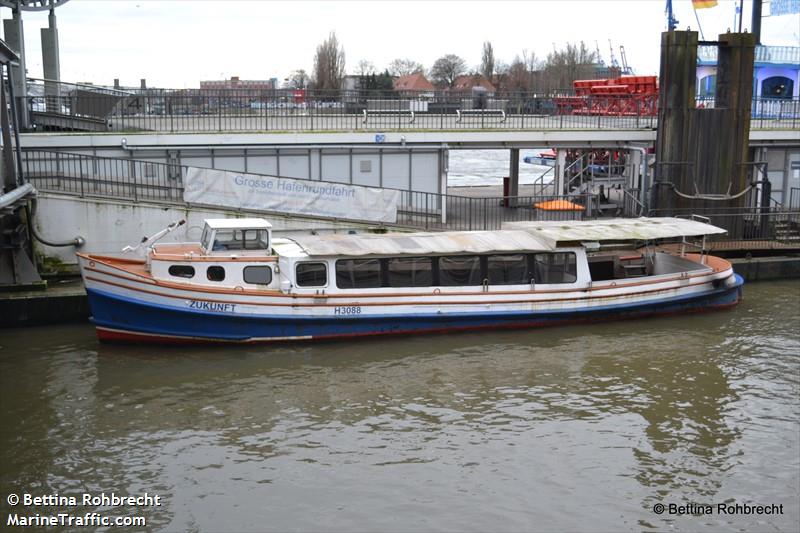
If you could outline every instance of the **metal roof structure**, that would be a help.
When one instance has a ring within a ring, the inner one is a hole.
[[[527,231],[515,230],[506,231],[471,231],[449,232],[328,235],[312,236],[300,236],[291,238],[310,256],[415,256],[437,254],[515,253],[520,252],[553,251],[553,247],[539,237]]]
[[[559,243],[587,241],[609,241],[650,240],[709,235],[727,233],[724,229],[695,220],[678,218],[622,218],[582,221],[543,221],[511,222],[503,224],[503,230],[520,230],[528,232],[554,247]]]

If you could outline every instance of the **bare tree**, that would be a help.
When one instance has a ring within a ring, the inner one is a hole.
[[[424,68],[422,64],[409,59],[395,59],[389,64],[388,71],[393,76],[403,76],[416,73],[424,72]]]
[[[508,68],[507,77],[507,89],[514,91],[526,91],[530,90],[530,75],[525,60],[520,58],[517,54],[514,60]]]
[[[335,32],[331,32],[328,38],[321,44],[317,48],[314,60],[314,79],[316,89],[327,90],[339,90],[345,73],[345,53],[336,36]]]
[[[376,73],[376,69],[373,63],[369,61],[365,60],[359,60],[356,71],[356,75],[363,76],[374,74]]]
[[[300,69],[292,72],[289,76],[285,81],[286,88],[301,89],[306,87],[309,81],[309,77],[307,73],[304,69]]]
[[[595,52],[589,50],[582,41],[579,45],[572,43],[567,43],[566,47],[560,50],[556,50],[548,56],[543,69],[543,89],[547,91],[570,89],[575,80],[594,77],[595,65],[597,60]]]
[[[527,80],[524,86],[525,91],[533,91],[537,89],[537,78],[542,68],[542,63],[537,58],[535,52],[524,49],[522,53],[522,59],[527,76]]]
[[[492,43],[486,40],[483,45],[483,51],[480,72],[484,77],[491,82],[495,69],[495,61]]]
[[[452,87],[455,80],[458,76],[464,74],[467,70],[467,66],[465,61],[460,57],[454,54],[448,54],[437,59],[430,71],[430,76],[434,83],[443,86]]]

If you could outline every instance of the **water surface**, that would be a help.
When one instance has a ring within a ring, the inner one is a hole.
[[[155,493],[164,497],[164,506],[143,511],[153,529],[181,531],[321,530],[326,531],[443,531],[702,530],[798,531],[800,519],[800,282],[790,281],[746,285],[744,302],[734,310],[707,314],[525,331],[409,337],[334,343],[224,348],[162,348],[97,344],[91,325],[3,330],[0,339],[1,512],[4,525],[8,511],[6,494]],[[654,504],[722,503],[784,504],[783,516],[674,516],[652,512]]]

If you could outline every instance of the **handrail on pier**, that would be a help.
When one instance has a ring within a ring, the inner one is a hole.
[[[363,117],[362,122],[363,124],[367,124],[369,114],[380,114],[385,115],[394,114],[401,115],[410,114],[410,118],[407,124],[413,124],[415,121],[415,112],[412,110],[369,110],[365,109],[361,112]]]
[[[462,122],[463,115],[483,115],[487,114],[494,115],[499,114],[501,117],[500,123],[505,123],[507,117],[505,111],[500,109],[473,109],[469,110],[456,110],[457,119],[456,120],[457,124]]]

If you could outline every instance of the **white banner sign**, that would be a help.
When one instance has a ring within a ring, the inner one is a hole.
[[[196,168],[189,168],[186,177],[183,200],[188,203],[329,217],[389,223],[395,223],[397,219],[397,210],[400,199],[400,191],[304,180],[235,173],[226,171]]]

